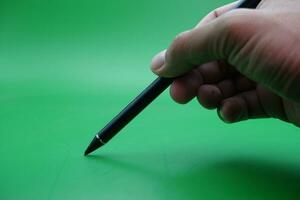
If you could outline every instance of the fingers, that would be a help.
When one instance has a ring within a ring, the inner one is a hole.
[[[268,116],[286,121],[288,120],[284,107],[284,105],[283,101],[281,97],[272,92],[268,89],[260,85],[257,88],[258,93],[261,100],[261,103],[264,108],[264,109],[268,115]]]
[[[207,63],[198,67],[198,68],[193,70],[186,75],[175,80],[171,87],[170,93],[172,97],[176,102],[181,103],[187,103],[196,96],[198,89],[202,84],[206,84],[210,83],[210,84],[219,82],[225,78],[230,78],[237,72],[233,70],[233,68],[226,63],[221,61],[219,62],[215,62]]]
[[[220,118],[224,121],[228,123],[232,123],[250,119],[271,117],[286,121],[288,121],[288,116],[286,115],[283,101],[281,97],[271,92],[267,89],[261,86],[256,84],[250,80],[242,76],[239,76],[234,79],[230,79],[224,80],[216,84],[205,84],[201,86],[198,90],[197,97],[200,104],[206,108],[211,109],[218,108],[218,114]]]
[[[232,97],[228,98],[224,100],[223,101],[218,109],[218,112],[219,116],[224,122],[231,123],[237,122],[249,119],[260,118],[264,118],[269,117],[262,106],[257,90],[253,90],[245,92],[244,92]]]
[[[183,104],[187,103],[196,96],[199,86],[203,84],[203,80],[202,76],[197,70],[193,70],[186,75],[182,77],[175,80],[172,84],[170,90],[170,94],[173,99],[177,102]]]
[[[250,90],[256,88],[257,83],[256,83],[253,81],[249,79],[244,76],[240,75],[242,76],[237,76],[235,79],[235,86],[237,91],[241,92]]]
[[[218,8],[212,11],[207,15],[197,24],[196,28],[201,27],[199,26],[204,25],[215,19],[220,16],[235,8],[238,4],[238,1],[231,3]]]
[[[234,58],[238,52],[245,43],[252,35],[253,30],[249,28],[249,20],[253,20],[253,11],[242,9],[233,11],[210,22],[204,25],[189,31],[187,31],[177,36],[165,53],[165,60],[163,64],[155,59],[152,64],[152,71],[160,76],[169,77],[176,77],[184,74],[202,64],[216,60],[226,60],[230,57]]]
[[[236,91],[233,81],[231,79],[227,79],[216,84],[206,84],[201,86],[198,91],[197,98],[200,104],[204,107],[208,109],[214,109],[218,107],[223,99],[227,98],[234,95]]]
[[[152,71],[154,71],[162,67],[165,62],[165,58],[166,50],[164,50],[160,52],[152,59],[151,66]]]
[[[211,12],[199,22],[195,28],[197,28],[202,25],[206,24],[220,16],[236,7],[238,3],[238,1],[231,3],[218,8]],[[152,60],[151,68],[154,72],[158,69],[164,64],[165,58],[166,50],[163,50],[155,56]]]
[[[202,76],[205,83],[216,83],[226,78],[230,78],[237,74],[238,73],[234,68],[223,61],[215,61],[213,62],[207,63],[200,66],[196,69]]]
[[[230,79],[224,80],[216,84],[205,84],[201,86],[198,90],[197,98],[200,104],[206,108],[211,109],[218,108],[218,113],[220,118],[225,122],[230,123],[237,122],[249,119],[260,118],[265,118],[271,116],[265,112],[260,96],[255,84],[251,81],[241,76],[234,79],[236,80]]]
[[[220,89],[215,85],[211,85],[208,84],[204,85],[199,88],[197,98],[200,104],[204,107],[208,109],[214,109],[218,106],[222,99],[222,93]]]
[[[243,82],[242,82],[238,80],[243,79],[242,76],[240,76],[230,79],[226,79],[219,82],[215,84],[205,84],[199,87],[197,95],[197,98],[200,104],[204,107],[208,109],[214,109],[218,107],[224,99],[231,97],[240,93],[243,92],[255,89],[256,85],[251,83],[253,82],[246,78],[245,78]]]
[[[183,104],[187,103],[197,95],[200,103],[205,107],[209,109],[213,109],[216,108],[219,101],[225,98],[229,97],[233,95],[237,92],[241,92],[253,89],[256,87],[256,83],[241,75],[237,74],[237,72],[232,73],[230,66],[225,66],[227,70],[220,71],[221,66],[216,63],[218,62],[213,62],[201,66],[197,69],[193,70],[186,75],[182,77],[175,80],[171,86],[170,93],[171,97],[177,102]],[[210,89],[217,87],[221,91],[217,93],[217,89]],[[213,99],[215,98],[219,100]]]

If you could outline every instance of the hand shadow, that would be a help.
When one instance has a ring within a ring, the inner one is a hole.
[[[216,162],[211,166],[207,167],[204,169],[195,169],[184,175],[175,177],[171,179],[169,184],[174,192],[175,190],[177,196],[180,195],[186,199],[200,199],[213,200],[218,199],[222,200],[226,199],[235,200],[269,200],[300,200],[300,169],[295,169],[282,163],[278,163],[270,161],[253,159],[242,159],[238,158],[230,160]]]
[[[195,163],[191,164],[191,170],[187,170],[174,175],[167,174],[163,174],[163,170],[158,170],[137,162],[131,163],[128,161],[121,160],[116,156],[105,156],[93,155],[88,158],[97,161],[101,161],[102,164],[114,166],[127,173],[132,173],[141,175],[146,179],[155,179],[160,188],[164,188],[159,192],[164,192],[160,196],[165,197],[162,199],[176,199],[193,200],[197,199],[214,200],[253,200],[300,200],[300,165],[298,169],[292,168],[294,165],[285,163],[249,158],[237,158],[223,161],[216,160],[206,166],[193,167]]]

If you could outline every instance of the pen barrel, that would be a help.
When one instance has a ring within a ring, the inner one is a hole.
[[[252,8],[252,9],[256,8],[261,1],[262,0],[241,0],[238,5],[237,8]]]
[[[114,118],[98,133],[99,138],[105,143],[107,142],[113,137],[123,128],[133,119],[146,107],[158,96],[168,87],[170,86],[174,79],[172,78],[167,78],[159,77],[154,81],[139,95],[129,104]]]

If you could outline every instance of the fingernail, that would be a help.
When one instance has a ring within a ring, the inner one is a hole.
[[[224,122],[229,123],[233,123],[238,122],[242,120],[244,116],[243,108],[238,106],[238,104],[235,104],[235,106],[230,106],[230,102],[226,102],[226,103],[223,103],[218,110],[218,114],[219,116]],[[227,103],[227,107],[226,106]]]
[[[220,116],[220,117],[224,122],[229,123],[231,123],[227,120],[226,120],[225,116],[222,110],[219,112]]]
[[[155,56],[152,61],[151,67],[152,71],[156,72],[163,67],[165,60],[165,51],[164,51],[160,53]]]
[[[223,108],[224,104],[220,106],[217,111],[219,118],[221,119],[226,123],[232,123],[230,121],[226,119]]]

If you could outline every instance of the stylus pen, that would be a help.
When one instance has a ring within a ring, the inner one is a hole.
[[[159,77],[153,82],[139,95],[129,104],[114,118],[100,131],[96,135],[86,150],[84,154],[87,155],[105,144],[110,140],[123,128],[133,119],[169,86],[173,82],[174,78],[167,78]],[[260,2],[260,0],[242,0],[236,8],[251,8],[255,9]]]

